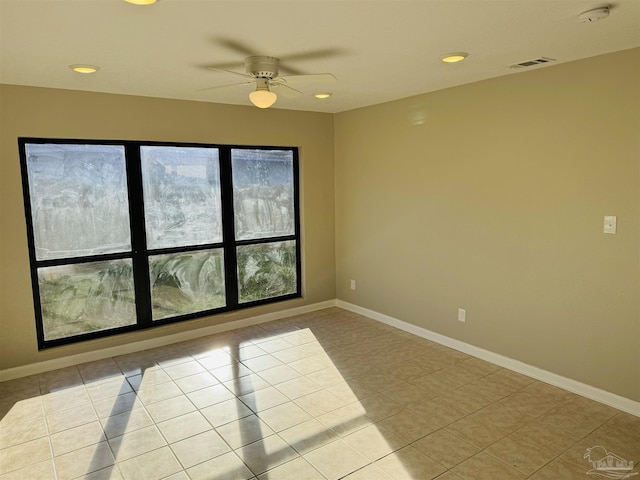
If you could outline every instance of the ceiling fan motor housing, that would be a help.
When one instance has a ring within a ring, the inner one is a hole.
[[[245,59],[245,68],[247,74],[257,78],[267,78],[271,79],[278,76],[279,71],[278,70],[279,59],[275,57],[265,56],[250,56]]]

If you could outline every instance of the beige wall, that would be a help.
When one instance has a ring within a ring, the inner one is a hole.
[[[640,402],[640,86],[640,48],[485,81],[373,107],[332,115],[70,91],[0,85],[0,370],[321,301],[336,297]],[[230,316],[224,315],[37,352],[17,146],[17,136],[126,139],[237,144],[294,145],[301,147],[304,299],[267,306]],[[602,234],[603,215],[618,215],[618,235]],[[467,309],[467,324],[456,322],[458,307]],[[357,291],[349,290],[349,279],[357,279]]]
[[[250,316],[335,299],[333,116],[326,114],[269,109],[265,111],[254,108],[182,101],[2,85],[0,89],[0,204],[1,212],[0,249],[0,370],[127,343]],[[132,333],[38,352],[37,348],[17,142],[18,136],[91,139],[125,139],[233,144],[298,146],[300,155],[303,259],[303,298],[240,312],[233,315],[220,315],[146,331]]]
[[[640,402],[640,224],[640,48],[517,74],[335,115],[337,296],[338,298]],[[618,215],[618,235],[604,235],[603,215]],[[467,323],[457,322],[457,308],[467,309]],[[357,291],[349,290],[349,279],[356,279]]]

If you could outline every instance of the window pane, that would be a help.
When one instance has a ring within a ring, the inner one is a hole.
[[[57,259],[127,251],[131,250],[128,201],[124,150],[123,146],[98,145],[35,144],[25,144],[26,152],[36,260]]]
[[[141,155],[147,239],[147,246],[151,249],[198,245],[221,242],[222,238],[219,162],[217,148],[202,148],[141,146]]]
[[[150,256],[150,279],[152,287],[152,307],[154,320],[213,309],[226,305],[223,249],[212,249],[203,251]]]
[[[295,293],[297,289],[296,258],[296,241],[286,241],[265,244],[241,246],[237,247],[238,271],[239,303],[243,303]]]
[[[38,274],[45,341],[135,324],[136,318],[132,264],[129,259],[38,268]]]
[[[295,234],[294,211],[293,159],[293,152],[289,150],[232,149],[232,169],[234,192],[235,224],[236,239],[241,240],[290,235]]]

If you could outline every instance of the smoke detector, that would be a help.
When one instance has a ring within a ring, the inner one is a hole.
[[[578,17],[579,22],[588,23],[592,23],[606,18],[609,16],[610,6],[606,5],[608,6],[603,6],[586,11],[580,14]]]

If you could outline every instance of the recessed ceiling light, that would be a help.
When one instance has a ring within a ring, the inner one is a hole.
[[[100,68],[97,66],[85,64],[75,64],[73,65],[69,65],[69,68],[78,73],[89,74],[97,72]]]
[[[465,59],[468,55],[468,53],[464,52],[456,52],[454,53],[450,53],[445,55],[441,57],[441,61],[442,61],[446,63],[454,63],[459,62]]]
[[[151,5],[157,2],[159,0],[124,0],[128,3],[134,4],[137,5]]]
[[[328,98],[332,96],[332,93],[328,92],[324,92],[320,93],[316,93],[314,96],[315,98],[320,99],[324,99]]]

